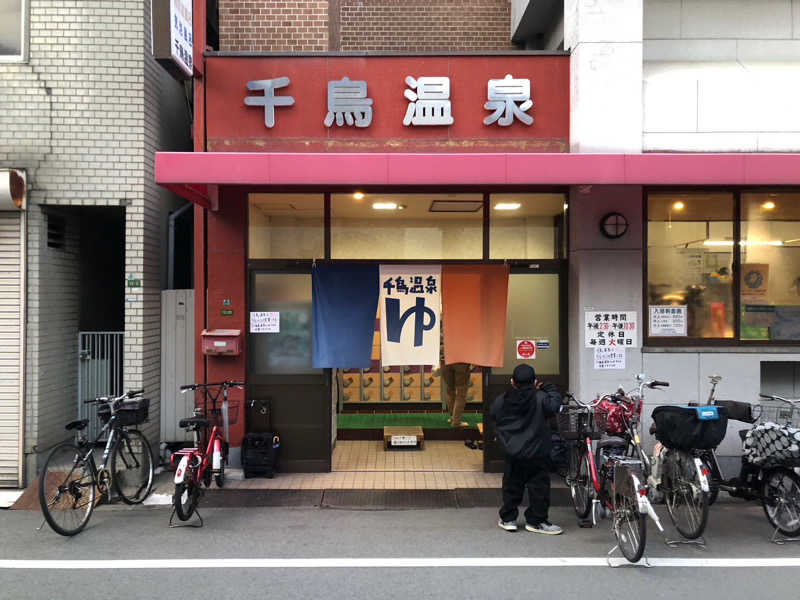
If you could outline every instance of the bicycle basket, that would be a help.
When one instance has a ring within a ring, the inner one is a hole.
[[[559,433],[565,440],[575,440],[584,438],[588,436],[591,439],[600,439],[605,426],[605,413],[599,417],[587,409],[573,409],[565,410],[557,414],[557,421]]]
[[[773,422],[765,422],[748,431],[743,442],[743,456],[748,462],[761,466],[786,465],[800,465],[800,429],[779,425]]]
[[[716,407],[717,418],[712,420],[704,420],[699,417],[698,410],[706,409],[711,411],[715,407],[701,407],[701,408],[677,406],[658,406],[653,410],[652,417],[656,425],[655,438],[666,447],[680,450],[705,449],[714,448],[720,444],[725,436],[728,422],[727,409],[722,406]]]
[[[209,408],[206,418],[211,426],[215,425],[222,427],[224,423],[223,421],[222,408],[213,409]],[[234,425],[238,422],[239,414],[239,407],[238,403],[229,403],[228,410],[228,425],[230,426]]]
[[[769,422],[788,427],[796,428],[800,428],[800,410],[791,405],[784,402],[764,399],[760,403],[760,413],[758,416],[757,421],[760,425]]]
[[[148,420],[149,406],[149,398],[135,398],[122,401],[118,406],[116,413],[117,419],[114,425],[121,426],[132,426],[141,424]],[[106,404],[102,404],[98,407],[97,414],[103,424],[107,423],[111,417],[110,405]]]

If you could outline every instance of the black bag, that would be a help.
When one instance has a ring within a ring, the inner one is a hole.
[[[666,447],[681,450],[702,449],[712,449],[719,445],[725,437],[727,427],[728,417],[726,408],[722,406],[685,407],[681,406],[659,406],[654,409],[652,416],[656,426],[655,435],[656,439]],[[718,418],[710,420],[701,419],[697,411],[712,412],[715,408]]]
[[[276,466],[278,448],[280,444],[279,437],[272,433],[247,433],[244,438],[242,445],[242,464],[245,478],[257,476],[265,476],[273,479]]]

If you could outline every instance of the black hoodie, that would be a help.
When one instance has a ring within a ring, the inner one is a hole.
[[[543,384],[538,391],[531,385],[510,389],[498,397],[492,405],[490,413],[496,422],[496,435],[507,456],[519,460],[539,459],[549,457],[551,446],[551,435],[549,418],[559,412],[562,402],[555,384]]]

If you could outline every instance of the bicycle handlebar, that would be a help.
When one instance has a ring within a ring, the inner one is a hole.
[[[649,382],[648,386],[652,389],[656,387],[669,387],[669,382],[657,380],[656,380]]]
[[[207,383],[198,383],[182,385],[179,389],[183,393],[187,391],[212,387],[225,387],[229,388],[234,387],[240,387],[245,386],[245,382],[243,381],[226,380],[221,382]]]
[[[770,395],[761,393],[758,394],[762,398],[770,400],[776,400],[795,406],[800,402],[800,400],[793,400],[774,395]]]

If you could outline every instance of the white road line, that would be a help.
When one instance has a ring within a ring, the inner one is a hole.
[[[598,557],[489,557],[483,558],[454,557],[450,558],[343,558],[289,559],[198,559],[92,560],[0,560],[0,569],[39,569],[62,570],[97,569],[219,569],[278,569],[301,568],[311,569],[328,568],[388,568],[495,567],[607,567],[606,559]],[[700,568],[753,568],[776,567],[800,567],[800,558],[648,558],[649,564],[655,567]]]

